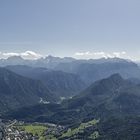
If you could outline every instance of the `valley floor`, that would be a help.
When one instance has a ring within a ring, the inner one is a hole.
[[[96,139],[99,137],[99,133],[96,129],[96,124],[99,123],[99,120],[93,120],[88,122],[82,123],[78,126],[73,127],[75,128],[70,128],[63,126],[54,124],[46,123],[27,123],[20,121],[15,120],[11,121],[10,120],[1,123],[1,133],[0,131],[1,140],[67,140],[65,139],[72,140],[76,139],[79,140],[83,140],[87,139],[92,140]]]

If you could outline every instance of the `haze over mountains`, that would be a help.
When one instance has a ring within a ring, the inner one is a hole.
[[[10,57],[7,59],[1,59],[0,62],[0,66],[5,67],[3,66],[12,65],[26,65],[32,67],[41,67],[49,69],[56,71],[60,71],[68,73],[72,73],[78,75],[85,84],[89,85],[95,81],[100,79],[105,78],[115,73],[119,73],[123,78],[140,78],[140,75],[139,66],[133,62],[132,61],[118,58],[109,58],[107,59],[103,58],[99,59],[79,60],[69,57],[61,58],[57,57],[49,56],[48,57],[35,60],[26,60],[19,56],[12,56],[14,57]]]
[[[85,83],[81,80],[79,76],[75,74],[63,72],[61,71],[56,71],[45,68],[33,67],[22,65],[17,65],[13,66],[7,66],[6,68],[20,75],[37,80],[40,80],[49,90],[55,94],[55,96],[60,97],[69,97],[75,95],[80,91],[86,87]]]

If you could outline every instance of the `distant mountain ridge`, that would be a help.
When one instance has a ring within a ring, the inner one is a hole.
[[[126,62],[126,61],[130,62],[130,60],[127,60],[119,58],[109,58],[105,59],[107,58],[93,59],[77,59],[70,57],[63,57],[65,58],[56,57],[49,55],[49,56],[42,58],[41,58],[34,60],[29,59],[25,59],[20,56],[13,56],[9,57],[6,59],[0,59],[0,66],[15,65],[25,65],[37,67],[41,67],[52,68],[52,69],[56,67],[58,65],[62,63],[69,63],[73,62],[80,63],[90,63],[88,64],[94,63],[98,64],[108,62]]]
[[[98,60],[98,62],[92,63],[79,63],[78,61],[76,62],[67,63],[59,64],[55,69],[67,72],[74,73],[80,76],[83,81],[89,85],[94,82],[101,79],[106,78],[110,76],[115,73],[119,73],[122,77],[126,79],[131,78],[139,78],[140,80],[140,68],[136,65],[138,64],[133,63],[133,62],[120,59],[108,59],[110,60],[103,61]]]
[[[44,58],[40,58],[35,60],[28,59],[25,59],[20,56],[13,56],[9,57],[6,59],[0,59],[0,66],[15,65],[26,65],[36,67],[40,67],[53,68],[60,63],[71,62],[76,60],[76,59],[69,57],[59,58],[61,57],[54,57],[50,55]]]
[[[76,59],[69,57],[64,57],[64,58],[49,56],[45,58],[41,58],[36,60],[26,60],[18,56],[13,56],[15,57],[10,57],[7,59],[1,59],[0,62],[0,66],[4,66],[3,67],[10,65],[24,65],[33,67],[37,68],[40,67],[50,69],[54,71],[61,71],[78,75],[84,83],[88,86],[94,82],[101,79],[106,78],[109,76],[110,76],[115,73],[119,73],[122,77],[126,79],[131,78],[135,78],[140,79],[140,69],[138,65],[133,62],[132,61],[119,58],[110,58],[106,59],[104,58],[98,59],[94,59],[84,60]]]

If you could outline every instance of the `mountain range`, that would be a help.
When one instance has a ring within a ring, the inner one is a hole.
[[[63,58],[48,56],[49,57],[36,60],[25,60],[18,57],[14,57],[3,60],[0,60],[0,113],[2,118],[7,119],[15,119],[27,122],[39,122],[44,123],[48,122],[63,125],[70,129],[76,128],[85,122],[89,122],[94,119],[99,120],[99,122],[96,128],[101,136],[97,140],[122,140],[120,139],[129,140],[135,139],[139,140],[138,131],[139,133],[140,107],[140,69],[138,65],[131,61],[118,58],[91,60],[77,60],[73,58]],[[91,134],[93,130],[87,130]],[[88,138],[85,132],[85,138]],[[71,136],[68,138],[74,140]],[[79,133],[79,137],[81,137]]]

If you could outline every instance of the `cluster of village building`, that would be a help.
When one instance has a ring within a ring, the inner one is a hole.
[[[1,121],[0,126],[0,140],[39,140],[39,139],[38,135],[34,135],[31,133],[27,133],[25,130],[21,129],[17,129],[19,128],[14,126],[20,125],[21,126],[26,124],[24,122],[20,122],[16,120],[13,121],[9,121],[2,123]],[[44,134],[47,138],[48,135],[54,135],[59,136],[66,128],[62,126],[48,123],[46,123],[42,125],[46,125],[48,129],[46,131]],[[36,125],[37,125],[37,123],[33,124]],[[38,124],[40,124],[39,122]]]

